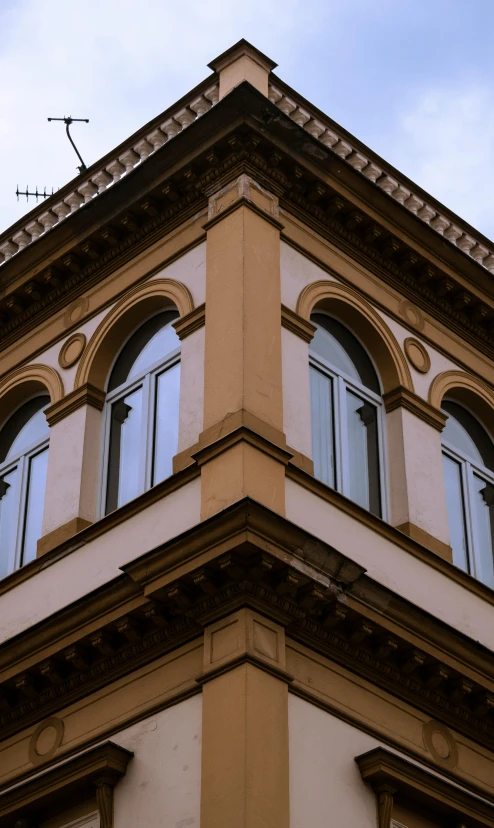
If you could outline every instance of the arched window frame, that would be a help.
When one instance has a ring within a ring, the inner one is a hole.
[[[340,322],[359,343],[369,359],[376,374],[381,393],[377,394],[315,353],[309,348],[309,367],[320,371],[333,381],[333,413],[335,468],[335,490],[352,500],[350,488],[350,471],[348,453],[348,439],[346,397],[347,390],[373,406],[376,412],[378,459],[378,471],[380,510],[379,516],[385,521],[389,520],[389,506],[388,499],[385,412],[382,396],[382,383],[377,366],[371,355],[356,333],[346,323]],[[318,308],[313,308],[311,315],[320,315],[339,321],[337,316]]]
[[[460,449],[445,440],[443,435],[442,442],[442,454],[456,462],[460,470],[461,493],[463,508],[463,519],[467,548],[466,553],[467,557],[466,566],[467,571],[475,578],[494,588],[494,571],[492,567],[492,560],[493,550],[487,550],[491,558],[490,563],[491,573],[490,577],[486,577],[486,572],[489,568],[485,559],[485,552],[482,548],[475,508],[475,477],[479,478],[492,488],[494,498],[494,472],[478,462]],[[492,441],[492,437],[479,418],[468,407],[464,402],[457,402],[454,397],[446,396],[443,401],[457,404],[467,411],[479,424]],[[457,559],[452,561],[460,568],[465,569],[464,562]]]
[[[29,489],[32,460],[49,449],[50,436],[49,427],[47,422],[45,437],[26,446],[19,452],[0,463],[0,484],[2,488],[2,497],[4,493],[3,482],[17,470],[18,477],[15,483],[15,498],[12,504],[12,513],[17,516],[16,525],[14,529],[14,542],[10,545],[6,557],[7,562],[6,573],[10,573],[32,560],[36,555],[35,551],[27,560],[25,553],[25,540],[26,524],[30,493]],[[1,426],[0,431],[7,425],[26,404],[39,397],[45,397],[45,394],[37,394],[29,399],[25,399]],[[47,405],[49,405],[49,397],[47,394]]]
[[[143,387],[143,398],[140,439],[138,481],[136,497],[152,487],[153,457],[156,411],[153,403],[156,393],[158,377],[181,362],[181,346],[178,347],[119,386],[106,394],[104,411],[102,459],[99,512],[101,517],[114,510],[107,509],[112,411],[114,404]],[[118,351],[108,373],[107,386],[114,368],[127,343],[140,328],[154,317],[168,311],[176,312],[176,308],[172,306],[158,311],[139,323],[129,334]]]

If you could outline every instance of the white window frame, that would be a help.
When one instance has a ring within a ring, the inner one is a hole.
[[[158,377],[181,362],[181,348],[179,347],[169,353],[165,358],[154,363],[127,382],[106,394],[104,415],[103,434],[102,466],[100,476],[101,483],[100,487],[99,510],[100,517],[105,516],[106,512],[111,426],[111,416],[112,406],[117,402],[142,387],[143,391],[143,400],[140,442],[138,480],[138,490],[136,497],[151,488],[156,414],[156,396]],[[122,352],[124,345],[120,350],[114,363],[115,364]],[[111,376],[113,366],[108,375]]]
[[[364,386],[356,382],[354,378],[336,369],[328,362],[311,351],[309,345],[309,365],[314,367],[330,378],[333,384],[333,408],[335,467],[335,490],[351,499],[350,490],[350,472],[348,456],[347,416],[346,407],[346,391],[349,390],[364,401],[369,403],[376,408],[377,418],[377,430],[381,519],[389,521],[389,513],[387,477],[385,414],[382,397]],[[350,331],[365,351],[373,366],[379,379],[379,375],[370,356],[365,348],[352,331]]]
[[[44,440],[32,444],[26,448],[22,452],[0,465],[0,480],[16,469],[18,470],[17,493],[15,512],[18,517],[16,524],[14,544],[10,550],[7,559],[7,574],[9,574],[22,566],[22,559],[25,530],[30,463],[33,458],[49,448],[50,437],[49,433]]]
[[[485,480],[487,484],[494,486],[494,473],[485,467],[478,464],[468,455],[446,441],[442,439],[442,454],[457,462],[460,468],[461,482],[462,486],[464,519],[466,533],[467,547],[468,573],[480,581],[480,569],[481,553],[475,517],[475,510],[473,502],[474,494],[474,483],[473,478],[475,474]]]

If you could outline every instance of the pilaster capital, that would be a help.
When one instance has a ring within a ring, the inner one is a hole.
[[[279,204],[278,197],[263,187],[251,177],[244,173],[212,194],[209,199],[208,210],[208,219],[203,228],[207,230],[214,226],[217,222],[229,215],[241,206],[246,206],[274,225],[277,229],[282,230],[283,226],[279,219]]]
[[[56,403],[48,407],[45,411],[46,418],[50,427],[70,414],[82,406],[89,405],[99,410],[103,409],[106,394],[88,382],[68,394]]]

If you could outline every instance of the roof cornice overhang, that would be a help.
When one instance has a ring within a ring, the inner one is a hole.
[[[494,298],[491,275],[478,264],[444,239],[301,128],[245,81],[196,121],[113,186],[2,265],[0,339],[5,345],[43,320],[178,224],[205,208],[210,194],[242,171],[248,171],[279,196],[282,207],[313,227],[316,231],[367,266],[417,304],[488,353],[494,351]]]

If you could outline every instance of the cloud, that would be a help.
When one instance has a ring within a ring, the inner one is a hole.
[[[414,181],[461,217],[490,238],[494,238],[494,215],[490,183],[494,178],[494,90],[480,83],[473,83],[460,88],[438,87],[417,92],[413,101],[398,115],[395,126],[387,137],[381,136],[377,139],[382,155]]]

